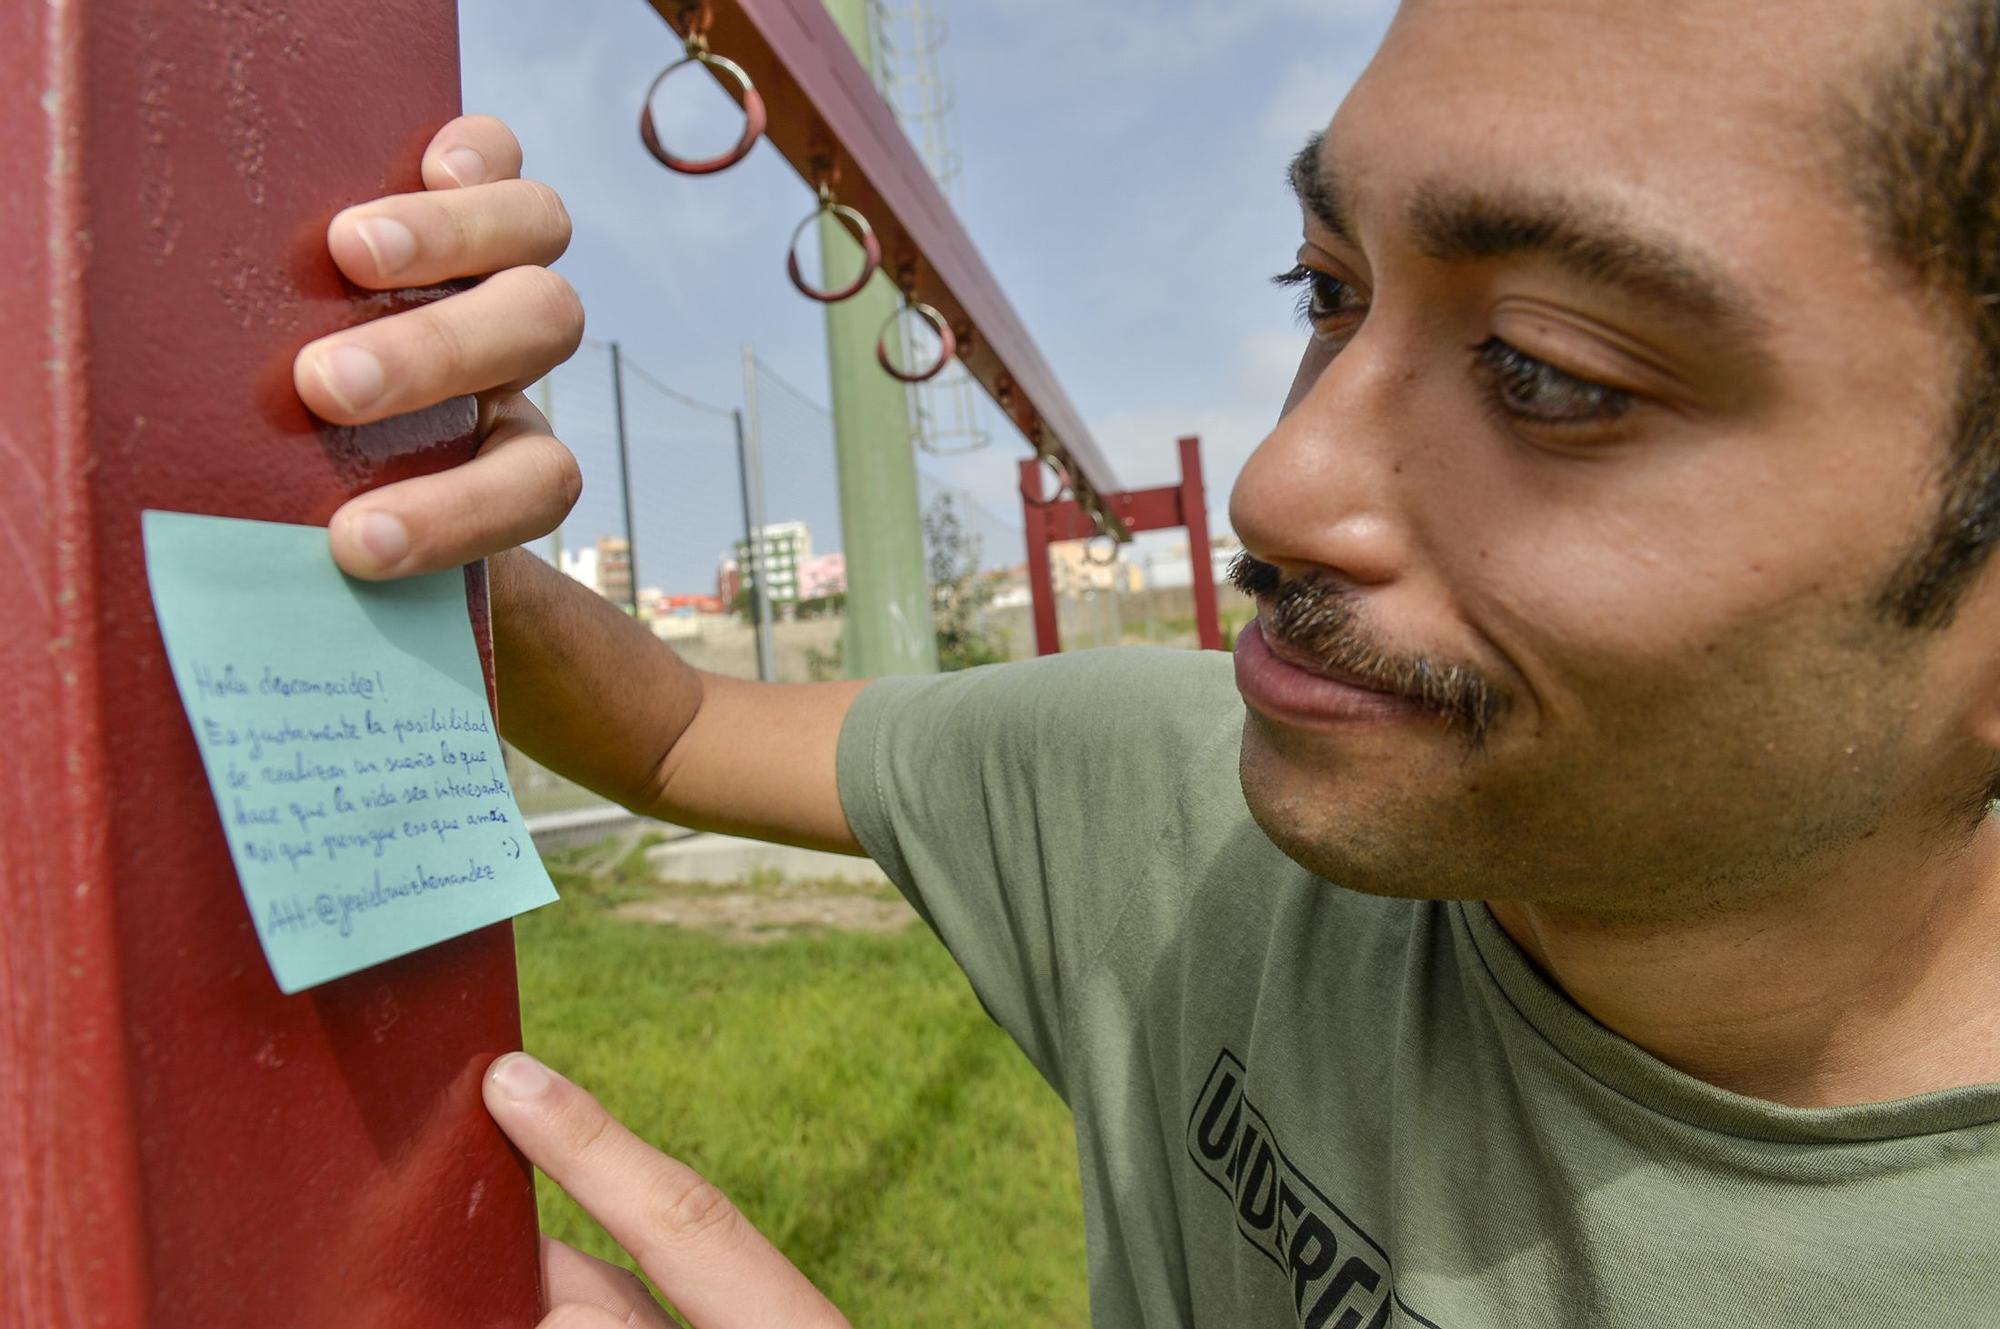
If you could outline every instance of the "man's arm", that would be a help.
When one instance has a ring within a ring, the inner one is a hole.
[[[328,532],[332,555],[348,575],[377,580],[439,570],[492,554],[497,670],[508,737],[543,763],[636,809],[694,826],[859,853],[842,813],[835,781],[835,745],[855,684],[787,687],[746,684],[696,673],[637,624],[514,546],[554,530],[577,499],[581,483],[575,460],[520,391],[572,354],[584,330],[581,306],[565,281],[547,269],[570,241],[570,220],[552,190],[520,179],[520,145],[498,120],[472,115],[445,125],[424,152],[424,191],[378,199],[342,211],[329,225],[328,246],[343,274],[363,288],[386,289],[480,277],[469,290],[323,337],[299,351],[294,382],[307,406],[328,422],[360,425],[466,393],[477,396],[482,443],[475,459],[445,472],[408,479],[357,496],[333,515]]]
[[[852,854],[863,853],[844,816],[837,789],[835,755],[841,726],[860,682],[790,685],[752,683],[694,670],[635,620],[533,556],[513,549],[490,561],[501,726],[507,738],[534,760],[633,809],[684,825]]]

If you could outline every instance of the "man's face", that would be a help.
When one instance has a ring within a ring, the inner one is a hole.
[[[1299,259],[1314,333],[1282,418],[1236,484],[1231,519],[1250,552],[1317,596],[1262,596],[1262,623],[1238,647],[1239,680],[1252,709],[1241,754],[1245,792],[1261,826],[1297,860],[1344,885],[1389,894],[1566,900],[1643,913],[1712,908],[1844,857],[1882,829],[1937,828],[1978,784],[1991,753],[1971,737],[1974,709],[1992,691],[1993,577],[1983,578],[1953,628],[1916,635],[1883,622],[1875,598],[1933,515],[1958,353],[1948,325],[1875,251],[1840,178],[1834,113],[1903,41],[1918,6],[1861,1],[1410,0],[1299,178],[1306,217]],[[1432,699],[1433,709],[1324,682],[1298,663]]]

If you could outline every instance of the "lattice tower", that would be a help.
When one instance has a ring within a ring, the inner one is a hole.
[[[876,83],[940,189],[956,207],[956,187],[962,164],[955,141],[954,97],[940,57],[947,40],[947,27],[928,0],[870,0],[873,66]],[[954,362],[937,377],[909,393],[912,433],[919,447],[932,454],[948,455],[976,451],[988,445],[991,436],[982,416],[982,393],[961,364]],[[912,319],[902,319],[903,363],[914,364],[929,352],[912,344]]]

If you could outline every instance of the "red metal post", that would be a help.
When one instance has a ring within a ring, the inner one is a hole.
[[[1187,532],[1198,643],[1199,649],[1223,649],[1197,436],[1184,436],[1177,441],[1181,480],[1175,485],[1103,495],[1105,508],[1131,533],[1183,527]],[[1102,534],[1092,515],[1073,498],[1043,499],[1043,466],[1034,459],[1019,463],[1029,586],[1033,605],[1038,656],[1059,652],[1058,613],[1047,546],[1054,542],[1089,539]]]
[[[1043,466],[1037,459],[1028,459],[1019,463],[1028,580],[1033,616],[1037,656],[1060,652],[1060,630],[1048,546],[1051,541],[1049,530],[1050,503],[1043,495]]]
[[[139,512],[149,507],[320,523],[352,492],[462,459],[471,448],[471,403],[460,402],[373,428],[333,429],[311,420],[291,391],[290,360],[304,341],[395,303],[344,286],[324,253],[324,225],[338,206],[418,184],[418,152],[456,105],[453,0],[285,5],[90,1],[0,5],[0,302],[0,649],[6,755],[0,788],[0,1324],[70,1329],[532,1326],[539,1312],[531,1178],[479,1106],[483,1068],[519,1040],[510,929],[503,924],[292,998],[279,994],[259,949],[156,627],[144,577]]]
[[[1181,475],[1179,494],[1180,523],[1187,531],[1192,586],[1199,649],[1224,649],[1220,628],[1198,436],[1185,436],[1177,440]]]

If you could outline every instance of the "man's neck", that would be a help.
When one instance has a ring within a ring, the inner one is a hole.
[[[1496,921],[1547,977],[1593,1018],[1676,1068],[1719,1087],[1792,1106],[1817,1107],[1883,1101],[2000,1079],[2000,824],[1990,817],[1964,849],[1899,870],[1853,862],[1837,877],[1788,889],[1750,910],[1654,920],[1616,919],[1566,906],[1510,901],[1488,902]]]

